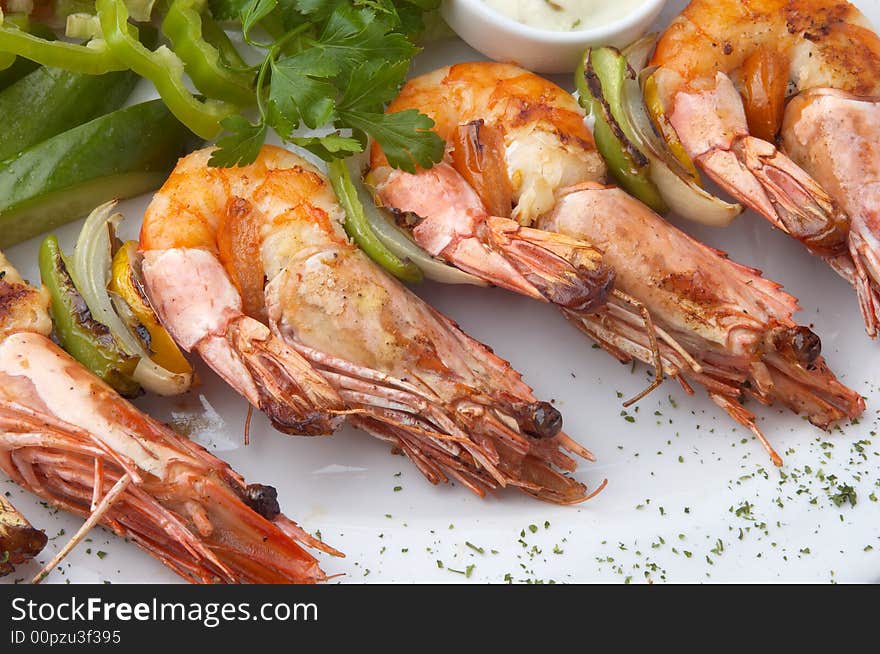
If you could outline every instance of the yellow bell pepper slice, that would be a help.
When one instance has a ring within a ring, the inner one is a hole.
[[[666,143],[670,152],[685,168],[693,176],[696,183],[701,186],[700,175],[693,162],[688,155],[676,132],[669,122],[664,110],[663,104],[660,98],[655,79],[652,75],[645,80],[643,91],[646,108],[656,127]]]
[[[133,277],[132,263],[135,259],[137,248],[137,241],[128,241],[118,251],[112,260],[109,290],[122,298],[130,308],[134,316],[147,331],[150,337],[150,349],[153,361],[172,373],[181,374],[192,373],[192,368],[166,329],[161,325],[155,312],[143,295]]]

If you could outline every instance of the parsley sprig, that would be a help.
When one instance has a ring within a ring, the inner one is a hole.
[[[283,140],[300,146],[328,161],[364,151],[370,136],[379,143],[392,166],[413,172],[417,164],[426,168],[442,159],[444,144],[432,130],[433,120],[415,110],[384,114],[384,105],[394,98],[403,83],[412,57],[419,51],[409,36],[423,30],[423,13],[436,9],[440,0],[213,0],[210,7],[215,18],[222,20],[240,20],[245,41],[266,53],[262,62],[255,67],[258,118],[255,123],[238,114],[227,118],[221,123],[227,131],[218,141],[210,163],[217,166],[245,165],[255,160],[270,128],[275,130]],[[317,132],[305,136],[296,130],[304,127]]]

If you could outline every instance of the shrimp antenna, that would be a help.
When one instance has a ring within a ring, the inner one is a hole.
[[[247,406],[247,413],[244,426],[244,442],[245,446],[250,445],[250,429],[252,421],[253,415],[253,406],[248,401]]]
[[[89,517],[77,532],[55,556],[32,580],[32,584],[39,584],[85,537],[119,498],[133,480],[126,472],[116,483],[102,500],[94,507],[94,501],[99,492],[97,479],[93,496],[93,508]],[[101,464],[96,463],[96,473],[103,468]]]
[[[664,377],[663,364],[659,344],[656,335],[656,328],[647,307],[640,301],[618,289],[613,289],[612,295],[638,310],[644,322],[652,356],[652,364],[654,368],[654,379],[650,385],[637,395],[623,403],[623,407],[628,407],[647,396],[663,383]]]
[[[770,443],[766,437],[753,421],[749,426],[751,431],[758,439],[769,455],[772,463],[777,467],[781,467],[783,464],[783,460]]]
[[[755,416],[740,404],[735,402],[730,398],[714,393],[710,393],[710,398],[719,406],[727,412],[729,416],[742,425],[748,428],[758,439],[769,455],[772,463],[777,467],[783,466],[783,460],[773,447],[757,425]]]

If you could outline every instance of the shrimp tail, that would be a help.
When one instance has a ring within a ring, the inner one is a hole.
[[[525,227],[512,219],[489,215],[480,199],[451,165],[441,162],[430,169],[413,174],[397,170],[373,172],[378,199],[398,215],[415,216],[417,224],[411,227],[414,239],[428,251],[462,269],[500,287],[575,310],[590,311],[603,305],[613,284],[613,273],[601,263],[601,252],[585,244],[563,236]],[[443,196],[449,200],[439,208],[434,200]]]
[[[273,336],[266,326],[247,317],[243,317],[229,326],[228,339],[233,351],[237,353],[253,379],[259,395],[258,408],[266,413],[276,428],[285,433],[301,435],[326,435],[336,430],[343,420],[342,415],[333,415],[343,409],[342,401],[332,387],[297,353],[278,338]]]
[[[824,257],[837,255],[845,251],[849,225],[848,219],[818,182],[770,143],[750,135],[740,96],[729,77],[719,71],[714,81],[714,88],[696,92],[679,92],[675,97],[674,109],[668,118],[692,159],[722,188],[763,216],[776,227],[800,241],[814,253]]]
[[[81,367],[46,338],[35,334],[14,334],[0,345],[0,467],[16,482],[53,505],[88,519],[62,557],[96,524],[103,525],[147,551],[191,583],[312,583],[326,579],[316,560],[297,541],[312,545],[286,531],[274,488],[247,483],[225,463],[141,413]],[[61,559],[57,556],[35,581],[39,581]],[[70,391],[65,397],[55,392],[58,386]]]
[[[242,313],[242,300],[223,267],[211,253],[193,247],[145,252],[143,268],[145,283],[158,314],[181,346],[188,351],[195,349],[214,370],[253,405],[266,413],[278,429],[286,433],[309,435],[332,434],[344,420],[338,413],[346,408],[337,393],[302,357],[274,335],[265,325]],[[206,286],[206,293],[196,301],[188,301],[190,281],[166,272],[188,268],[193,271],[196,280]],[[215,324],[205,325],[206,316],[222,316]]]
[[[500,252],[525,279],[549,302],[574,311],[590,312],[598,309],[606,303],[614,281],[613,270],[601,264],[601,255],[594,249],[581,242],[560,235],[521,226],[513,220],[491,217],[486,222],[488,241],[493,249]]]
[[[697,157],[697,161],[716,183],[768,219],[774,226],[801,241],[815,253],[833,254],[840,251],[839,235],[846,232],[846,218],[839,212],[830,196],[810,177],[769,143],[748,135],[743,135],[735,140],[728,149],[716,149]],[[825,243],[838,243],[829,248]]]
[[[850,234],[850,246],[851,262],[846,261],[841,268],[846,272],[837,271],[854,286],[857,292],[860,308],[865,321],[867,334],[872,338],[876,338],[880,325],[880,242],[872,246],[867,243],[868,239],[854,229]],[[877,241],[876,237],[872,234],[868,237],[873,241]],[[838,268],[832,262],[832,267]]]
[[[815,176],[822,185],[832,191],[849,215],[850,229],[846,253],[827,260],[831,267],[855,287],[868,334],[873,339],[880,329],[880,210],[877,205],[880,158],[873,149],[880,126],[880,98],[862,97],[827,88],[814,88],[797,95],[787,106],[782,133],[783,145],[794,161]]]

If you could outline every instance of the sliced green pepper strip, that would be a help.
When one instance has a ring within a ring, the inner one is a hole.
[[[375,262],[403,281],[414,283],[420,282],[423,278],[421,270],[414,264],[408,261],[404,262],[389,250],[377,237],[370,227],[350,176],[348,168],[343,160],[337,159],[328,165],[329,177],[336,195],[346,214],[344,229],[351,239]]]
[[[201,15],[202,25],[202,34],[205,40],[211,45],[218,50],[222,61],[231,70],[249,68],[235,47],[227,34],[219,24],[208,14],[205,13]]]
[[[4,71],[10,68],[15,62],[17,58],[15,54],[11,53],[4,52],[0,52],[0,71]]]
[[[23,57],[15,57],[15,55],[10,55],[14,57],[14,63],[10,66],[4,69],[0,68],[0,90],[4,89],[39,67],[38,63]],[[32,34],[45,40],[52,41],[57,40],[54,32],[45,26],[37,23],[33,23],[28,26],[27,31]]]
[[[130,397],[138,395],[142,389],[132,378],[139,358],[128,356],[123,352],[106,326],[94,320],[85,302],[73,282],[57,240],[55,236],[48,236],[41,245],[39,253],[39,268],[43,284],[48,291],[51,299],[51,313],[58,342],[69,354],[121,394]]]
[[[133,36],[128,21],[128,12],[123,0],[97,0],[96,5],[104,39],[113,55],[138,74],[150,80],[171,112],[192,131],[204,139],[212,139],[220,133],[222,119],[236,112],[236,108],[231,104],[220,101],[197,99],[186,87],[183,80],[183,61],[164,45],[153,52],[144,46]]]
[[[100,40],[94,40],[85,46],[61,41],[51,41],[29,33],[7,22],[0,25],[0,57],[12,55],[12,62],[17,55],[43,65],[61,68],[69,71],[91,74],[102,74],[115,71],[125,70],[127,66],[112,55],[104,42]]]
[[[592,114],[595,120],[593,132],[597,148],[607,163],[610,171],[625,190],[661,214],[667,213],[668,209],[659,191],[650,177],[650,163],[643,153],[634,145],[628,135],[621,105],[623,85],[628,65],[624,56],[615,49],[607,47],[587,49],[575,75],[575,80],[581,105]]]
[[[203,22],[201,14],[206,5],[205,0],[174,0],[169,9],[162,23],[162,31],[171,41],[175,54],[184,62],[186,71],[196,87],[207,96],[227,101],[240,106],[247,106],[254,103],[255,97],[253,86],[254,74],[230,69],[223,64],[219,50],[207,42],[203,35]]]
[[[145,23],[150,21],[154,5],[156,0],[123,0],[131,18],[137,22]]]
[[[29,23],[29,19],[27,15],[23,14],[16,14],[4,15],[0,6],[0,24],[12,28],[16,28],[23,31],[28,31]],[[16,62],[16,54],[8,52],[0,52],[0,71],[4,71],[11,67]]]

